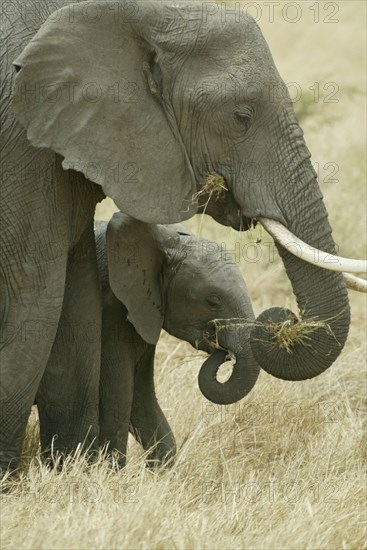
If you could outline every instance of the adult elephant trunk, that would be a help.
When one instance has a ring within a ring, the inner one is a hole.
[[[255,385],[259,374],[260,368],[253,355],[249,340],[250,326],[248,321],[242,320],[246,327],[241,327],[241,320],[237,323],[224,323],[219,331],[218,338],[220,345],[232,352],[236,360],[233,370],[228,380],[222,383],[217,380],[217,374],[220,367],[227,359],[229,353],[221,349],[215,350],[204,363],[201,368],[198,379],[200,390],[207,399],[214,403],[223,405],[237,402],[249,393]]]
[[[272,308],[262,313],[257,319],[251,337],[251,346],[254,356],[264,370],[278,378],[286,380],[303,380],[317,376],[330,367],[342,350],[348,334],[350,319],[350,313],[347,292],[342,274],[325,270],[304,262],[300,257],[288,253],[280,244],[275,243],[282,259],[296,296],[300,314],[298,319],[290,310],[279,308]],[[306,160],[302,165],[303,184],[298,180],[297,194],[293,192],[286,203],[287,228],[298,237],[312,246],[332,254],[336,253],[335,247],[323,202],[310,161]],[[296,197],[298,193],[302,193],[302,199]]]

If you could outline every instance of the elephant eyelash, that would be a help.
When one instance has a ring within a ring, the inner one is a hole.
[[[234,110],[234,114],[238,121],[248,124],[251,120],[253,116],[254,112],[254,111],[253,107],[249,106],[244,106]]]
[[[214,295],[207,298],[206,299],[207,304],[211,307],[216,309],[220,308],[222,304],[221,299],[217,296]]]

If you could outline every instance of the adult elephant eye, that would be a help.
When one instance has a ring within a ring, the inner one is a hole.
[[[237,121],[247,126],[250,124],[253,116],[254,110],[251,106],[240,106],[242,107],[238,107],[234,110],[234,114]]]
[[[206,298],[206,300],[207,304],[212,308],[217,309],[221,307],[222,303],[221,299],[216,295],[212,295]]]

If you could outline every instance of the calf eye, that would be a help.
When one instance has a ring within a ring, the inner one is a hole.
[[[206,298],[206,300],[207,304],[211,307],[217,309],[221,307],[222,306],[222,302],[221,298],[216,295],[212,295]]]

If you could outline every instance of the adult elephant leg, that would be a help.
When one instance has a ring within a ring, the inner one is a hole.
[[[44,264],[35,262],[32,255],[24,257],[21,267],[18,262],[10,262],[2,269],[0,289],[2,308],[0,339],[0,469],[14,469],[18,466],[27,422],[35,397],[56,333],[62,306],[67,256],[66,249],[61,251],[55,261]]]
[[[127,314],[126,308],[116,298],[110,289],[105,291],[103,297],[102,347],[101,356],[100,389],[99,417],[100,425],[100,445],[107,445],[109,451],[117,450],[120,454],[118,461],[120,467],[124,467],[126,462],[127,443],[129,430],[131,409],[133,397],[134,371],[136,356],[142,341],[126,318]]]
[[[101,313],[100,293],[96,260],[93,226],[92,219],[78,242],[69,252],[66,273],[65,292],[60,321],[55,340],[37,395],[37,404],[39,409],[42,450],[48,450],[52,446],[54,451],[68,452],[73,451],[81,444],[86,448],[98,445],[98,398],[100,355]]]
[[[131,414],[131,430],[134,436],[142,445],[145,450],[152,449],[147,458],[148,464],[154,466],[155,464],[168,463],[172,460],[176,453],[176,444],[174,436],[166,418],[158,403],[155,393],[154,384],[154,364],[155,346],[150,345],[136,366],[135,371],[134,392],[132,409]]]

